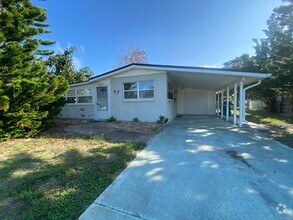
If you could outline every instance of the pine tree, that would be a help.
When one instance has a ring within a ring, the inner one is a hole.
[[[41,40],[34,38],[39,34],[48,32],[43,28],[49,26],[42,23],[47,19],[46,10],[35,6],[29,0],[1,0],[0,7],[0,139],[28,136],[34,136],[49,124],[51,118],[59,112],[62,104],[62,96],[68,88],[68,82],[61,76],[54,76],[49,73],[44,61],[36,56],[51,54],[50,50],[38,50],[39,45],[47,45],[54,42]]]

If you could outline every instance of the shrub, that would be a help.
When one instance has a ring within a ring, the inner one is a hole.
[[[162,124],[164,120],[165,117],[161,115],[160,114],[158,121],[157,119],[157,123]]]
[[[112,116],[105,121],[109,122],[116,122],[118,120],[113,116]]]
[[[157,123],[161,124],[166,123],[168,122],[168,118],[167,118],[164,116],[160,115],[158,121],[157,119]]]
[[[135,119],[134,117],[132,121],[135,122],[139,122],[140,121],[139,118],[135,117]]]
[[[168,118],[165,118],[164,121],[165,125],[168,121]]]

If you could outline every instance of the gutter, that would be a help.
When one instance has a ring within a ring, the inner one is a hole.
[[[246,90],[248,90],[261,84],[261,80],[257,80],[259,81],[255,84],[249,86],[243,89],[243,97],[244,103],[246,99],[245,100],[246,94]],[[244,122],[246,121],[245,116],[246,112],[245,114],[245,103],[243,105],[243,109],[242,113],[243,113],[242,117]]]

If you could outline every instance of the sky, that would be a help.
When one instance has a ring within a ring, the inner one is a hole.
[[[33,4],[47,9],[48,17],[47,21],[50,25],[51,34],[41,35],[44,38],[56,41],[54,49],[57,53],[72,45],[76,46],[78,50],[74,55],[74,64],[76,68],[89,66],[96,76],[112,69],[112,65],[118,63],[118,52],[128,42],[139,48],[144,49],[148,54],[148,63],[152,64],[197,66],[208,67],[222,67],[224,63],[244,53],[254,54],[253,43],[252,39],[265,37],[263,30],[267,28],[266,22],[274,9],[282,4],[281,0],[97,0],[33,0]]]

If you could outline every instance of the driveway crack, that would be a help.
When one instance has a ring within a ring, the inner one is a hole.
[[[142,217],[137,213],[133,214],[134,213],[129,213],[122,210],[116,209],[118,208],[111,207],[101,203],[95,203],[98,205],[111,210],[117,212],[127,215],[128,215],[135,218],[139,219],[146,220],[146,219]]]

